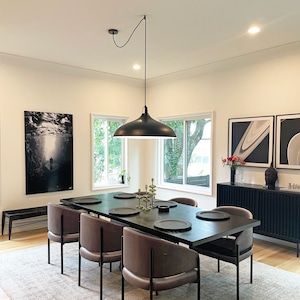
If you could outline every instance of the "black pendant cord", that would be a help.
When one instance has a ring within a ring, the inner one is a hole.
[[[116,47],[121,48],[125,47],[127,45],[134,33],[137,29],[143,20],[147,21],[146,20],[146,16],[144,16],[139,22],[133,30],[128,39],[123,45],[118,45],[115,40],[115,36],[118,32],[118,30],[114,29],[110,29],[112,30],[111,32],[109,31],[112,35],[113,37],[113,41]]]
[[[147,115],[147,108],[146,104],[147,94],[147,40],[146,36],[147,36],[146,24],[147,24],[146,20],[146,16],[144,16],[145,23],[145,27],[144,28],[145,32],[144,37],[145,37],[144,46],[144,53],[145,51],[144,60],[144,96],[145,112]]]
[[[148,110],[146,105],[147,99],[147,36],[146,19],[146,15],[144,15],[143,19],[138,23],[134,29],[126,42],[122,45],[117,45],[114,38],[114,35],[118,34],[118,29],[109,29],[108,32],[109,34],[113,35],[113,41],[118,48],[122,48],[128,43],[132,36],[143,20],[145,21],[144,48],[144,107],[144,111],[141,116],[137,119],[133,121],[127,123],[119,127],[114,133],[114,137],[137,138],[176,138],[176,135],[173,129],[166,125],[160,122],[155,120],[148,114]]]
[[[144,50],[144,103],[145,109],[144,113],[148,114],[147,113],[147,108],[146,104],[147,94],[147,60],[146,62],[147,56],[147,36],[146,15],[144,15],[144,16],[139,22],[133,30],[128,39],[123,45],[118,45],[115,40],[115,35],[118,34],[118,30],[114,29],[110,29],[108,32],[113,35],[113,41],[116,47],[121,48],[125,47],[127,45],[134,33],[137,29],[143,20],[145,20],[145,30],[144,39],[145,37],[144,45],[145,49]]]

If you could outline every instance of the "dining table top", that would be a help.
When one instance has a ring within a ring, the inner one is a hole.
[[[171,202],[172,203],[159,201],[159,205],[166,204],[170,206],[168,212],[160,212],[158,207],[153,207],[147,212],[136,207],[140,204],[139,199],[135,197],[135,194],[116,192],[61,199],[60,202],[65,205],[85,210],[92,213],[120,222],[125,225],[176,243],[180,242],[188,245],[192,247],[229,235],[240,232],[246,229],[255,227],[260,225],[260,220],[252,219],[230,215],[211,217],[211,211],[183,204]]]

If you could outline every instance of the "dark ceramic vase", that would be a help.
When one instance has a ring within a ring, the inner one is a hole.
[[[230,182],[233,186],[235,183],[236,169],[231,168],[230,171]]]

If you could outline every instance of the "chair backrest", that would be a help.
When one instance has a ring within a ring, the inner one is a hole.
[[[170,276],[190,271],[197,267],[198,252],[190,249],[144,233],[128,227],[125,227],[123,231],[123,266],[136,275],[149,278],[150,270],[150,263],[151,248],[153,252],[153,277],[158,278]]]
[[[249,219],[253,219],[253,217],[252,213],[248,210],[244,208],[235,206],[220,206],[213,209],[216,210],[226,212],[232,215],[240,216],[245,217]]]
[[[121,239],[123,230],[123,226],[115,223],[104,220],[103,219],[91,216],[82,212],[80,220],[80,245],[88,250],[92,252],[100,252],[101,242],[103,242],[102,247],[103,252],[110,252],[117,251],[121,250]]]
[[[170,199],[170,201],[174,201],[175,202],[184,204],[192,206],[198,207],[198,202],[195,200],[190,198],[182,197],[178,197]]]
[[[250,248],[253,246],[253,228],[249,228],[239,233],[233,235],[237,238],[236,240],[236,244],[238,244],[241,252]],[[232,215],[244,217],[249,219],[253,219],[253,217],[252,213],[248,210],[244,208],[235,206],[220,206],[214,209],[215,210],[222,211],[228,213]]]
[[[61,218],[63,215],[63,234],[67,234],[78,233],[79,231],[79,224],[80,216],[81,212],[63,205],[54,204],[52,203],[48,203],[47,218],[48,226],[48,230],[52,232],[52,233],[56,235],[60,235],[61,233]]]

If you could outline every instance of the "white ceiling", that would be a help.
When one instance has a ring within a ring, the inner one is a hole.
[[[146,15],[147,19],[147,78],[154,78],[238,57],[283,45],[298,43],[300,39],[300,0],[294,0],[147,0],[1,0],[0,5],[0,52],[114,74],[135,78],[144,78],[144,70],[134,71],[131,66],[135,63],[144,64],[144,23],[139,27],[126,47],[120,49],[115,46],[107,30],[114,27],[120,31],[115,40],[121,44],[125,42],[138,22]],[[248,27],[255,24],[260,26],[262,31],[257,36],[248,36],[247,31]]]

